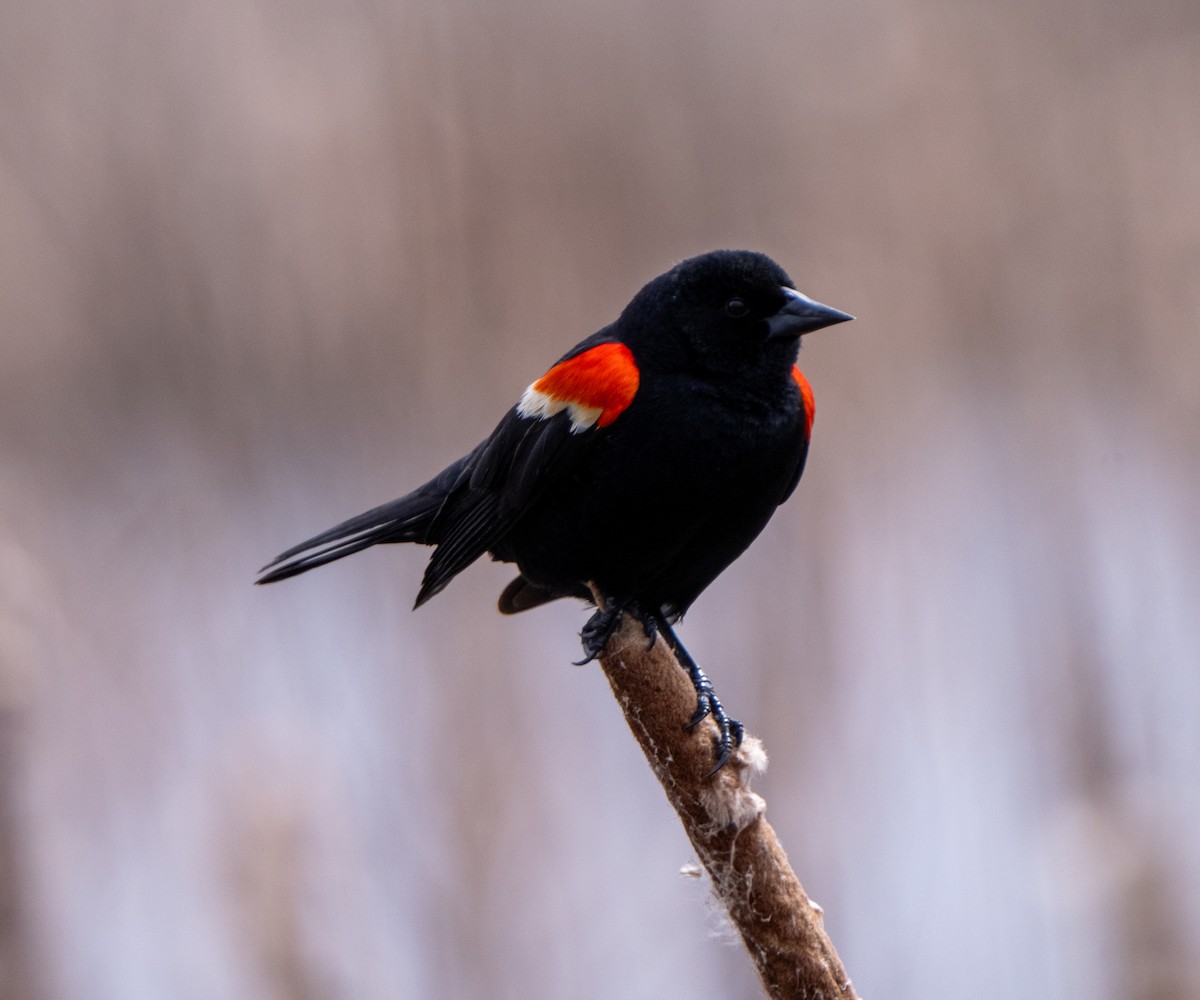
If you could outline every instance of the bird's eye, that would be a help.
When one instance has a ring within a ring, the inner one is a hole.
[[[725,304],[725,310],[728,315],[734,318],[741,318],[747,315],[749,311],[749,306],[741,297],[733,297]]]

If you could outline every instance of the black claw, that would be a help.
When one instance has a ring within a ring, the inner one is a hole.
[[[697,703],[695,711],[693,715],[685,725],[685,729],[690,730],[694,728],[702,722],[705,718],[711,714],[713,709],[711,692],[707,692],[697,691]]]
[[[642,623],[644,633],[648,641],[646,649],[648,651],[653,648],[658,636],[658,624],[654,615],[645,615],[640,618]]]
[[[728,760],[733,748],[741,745],[744,734],[744,728],[741,723],[728,717],[719,702],[714,698],[714,704],[712,710],[712,716],[718,727],[719,733],[716,745],[716,762],[709,775],[713,775],[723,767]]]
[[[730,741],[726,734],[722,733],[718,739],[716,745],[716,762],[714,766],[705,777],[711,777],[717,773],[726,764],[731,753]]]
[[[620,625],[625,609],[622,605],[610,602],[595,612],[589,619],[581,631],[582,646],[585,657],[579,661],[574,661],[574,665],[581,666],[599,657],[610,639]]]

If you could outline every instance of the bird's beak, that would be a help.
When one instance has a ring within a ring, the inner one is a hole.
[[[788,298],[785,304],[773,315],[767,318],[768,330],[768,339],[782,339],[795,338],[822,328],[854,319],[854,316],[815,301],[791,288],[784,287],[782,290]]]

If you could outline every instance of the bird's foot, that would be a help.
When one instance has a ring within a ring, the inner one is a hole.
[[[695,712],[685,727],[689,730],[700,724],[706,717],[711,717],[718,730],[715,765],[709,773],[714,774],[722,768],[728,760],[734,748],[741,745],[744,735],[744,726],[738,721],[728,716],[711,683],[697,665],[694,671],[689,671],[697,696],[697,704]]]
[[[585,657],[580,661],[575,661],[575,665],[583,665],[599,657],[610,639],[620,626],[626,613],[633,614],[641,623],[648,642],[648,649],[652,647],[658,636],[658,623],[654,616],[641,614],[636,601],[619,601],[609,600],[591,616],[580,633]]]
[[[598,609],[589,619],[581,631],[581,636],[584,658],[579,661],[574,661],[574,665],[581,666],[599,657],[613,634],[620,625],[625,609],[616,603],[610,603]]]
[[[647,639],[647,651],[651,650],[654,646],[657,640],[659,632],[658,621],[656,615],[639,616],[643,627],[643,631]]]
[[[684,667],[695,689],[697,700],[695,712],[684,728],[692,730],[707,717],[711,717],[719,731],[715,751],[716,762],[708,776],[720,770],[728,760],[734,748],[741,745],[744,735],[744,725],[728,716],[709,679],[679,640],[668,620],[660,614],[652,617],[654,622],[662,632],[679,663]]]

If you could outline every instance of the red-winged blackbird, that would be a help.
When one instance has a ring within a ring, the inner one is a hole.
[[[412,542],[435,546],[415,603],[421,605],[482,554],[516,564],[521,574],[503,591],[498,605],[504,614],[522,611],[563,596],[592,600],[591,583],[605,599],[582,631],[585,662],[599,655],[626,610],[640,616],[650,638],[660,631],[694,682],[698,703],[690,727],[711,713],[718,726],[717,769],[742,737],[742,725],[727,717],[711,685],[671,628],[708,584],[748,546],[795,487],[805,465],[814,410],[812,391],[796,364],[800,335],[854,318],[799,294],[782,268],[761,253],[717,250],[685,261],[645,285],[614,323],[578,344],[531,386],[482,443],[414,492],[348,520],[290,549],[264,568],[259,584],[278,581],[379,543]]]

